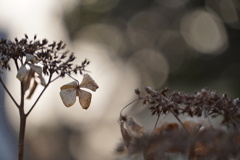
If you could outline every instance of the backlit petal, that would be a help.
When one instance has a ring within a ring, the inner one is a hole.
[[[80,87],[89,89],[93,91],[95,91],[99,88],[95,81],[89,76],[91,75],[86,74],[85,73],[82,81],[80,85]]]
[[[88,92],[83,90],[79,89],[77,94],[79,98],[79,102],[83,109],[88,109],[90,105],[91,101],[91,97],[92,97],[91,93]]]
[[[72,88],[68,88],[70,89],[64,89],[60,91],[60,95],[63,102],[66,107],[70,107],[71,106],[75,103],[76,99],[76,89]]]
[[[37,63],[38,62],[38,58],[35,56],[31,54],[26,54],[26,60],[27,62],[30,61],[33,63]]]
[[[65,89],[76,88],[74,89],[78,88],[78,84],[77,81],[73,81],[73,82],[68,83],[64,85],[59,89],[63,90]]]
[[[30,64],[28,64],[31,68],[32,69],[40,76],[42,76],[42,67],[36,65]]]
[[[131,117],[127,117],[126,123],[126,127],[128,131],[132,136],[136,137],[140,137],[145,133],[145,129]]]
[[[21,81],[23,81],[24,77],[26,77],[26,76],[28,73],[28,71],[25,65],[22,65],[19,69],[16,77]]]
[[[44,86],[46,86],[46,82],[43,76],[39,76],[41,85]]]

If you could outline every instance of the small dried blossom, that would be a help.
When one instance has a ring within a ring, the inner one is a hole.
[[[83,80],[82,80],[81,84],[78,84],[77,80],[67,84],[66,84],[61,87],[60,95],[63,102],[66,107],[70,107],[71,106],[75,103],[76,100],[76,96],[80,97],[79,98],[79,102],[83,109],[88,109],[90,105],[92,96],[93,95],[89,92],[85,91],[82,89],[80,88],[85,88],[95,91],[98,89],[98,85],[96,83],[88,74],[84,74]]]

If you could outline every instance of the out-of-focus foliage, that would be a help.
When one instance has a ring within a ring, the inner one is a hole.
[[[142,85],[150,85],[156,88],[166,85],[175,89],[192,90],[196,90],[203,87],[224,91],[228,90],[231,95],[235,96],[239,95],[240,87],[238,83],[240,79],[239,73],[240,69],[239,55],[240,25],[240,3],[235,0],[230,0],[226,1],[222,0],[182,0],[134,0],[130,1],[126,0],[83,0],[70,10],[66,11],[65,20],[65,25],[72,40],[81,39],[90,43],[98,43],[108,48],[112,57],[118,58],[136,68],[136,72],[140,74]]]

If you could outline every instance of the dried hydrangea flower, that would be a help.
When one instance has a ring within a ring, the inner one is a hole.
[[[75,103],[77,95],[79,98],[79,102],[83,109],[88,109],[90,105],[91,101],[92,94],[89,92],[83,90],[80,88],[85,88],[95,91],[98,89],[98,85],[96,83],[88,74],[84,74],[83,80],[82,80],[81,84],[77,84],[79,83],[76,81],[63,85],[60,89],[61,89],[60,94],[62,100],[65,106],[68,107],[72,106]]]

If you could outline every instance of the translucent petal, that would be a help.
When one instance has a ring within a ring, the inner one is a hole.
[[[38,85],[37,81],[35,79],[33,84],[33,86],[32,84],[28,97],[27,95],[27,99],[30,99],[34,93]]]
[[[39,76],[40,80],[42,86],[46,86],[46,82],[43,76]]]
[[[88,109],[90,105],[91,101],[91,97],[92,97],[91,93],[88,92],[80,89],[79,88],[77,94],[79,98],[79,102],[83,109]]]
[[[27,61],[32,61],[33,60],[35,56],[31,54],[27,54],[26,52],[26,61],[29,62]]]
[[[63,90],[65,89],[76,88],[74,89],[78,88],[78,84],[77,81],[73,81],[73,82],[68,83],[64,85],[59,89]]]
[[[32,79],[34,79],[34,75],[35,71],[31,70],[32,71],[28,70],[27,69],[26,75],[23,79],[22,81],[24,85],[24,91],[28,90],[30,86]]]
[[[120,121],[120,127],[123,140],[123,141],[127,148],[128,146],[129,148],[130,143],[131,143],[133,137],[129,134],[128,130],[124,127],[125,121]]]
[[[83,80],[82,81],[80,85],[80,87],[89,89],[93,91],[95,91],[99,88],[95,81],[87,74],[84,74]]]
[[[22,65],[19,69],[16,77],[21,81],[23,81],[24,77],[26,77],[26,76],[28,73],[28,71],[25,65]]]
[[[26,54],[26,60],[27,62],[30,61],[33,63],[37,63],[38,62],[38,58],[35,56],[31,54]]]
[[[31,68],[32,69],[39,75],[42,76],[42,67],[36,65],[30,64],[28,64]]]
[[[60,95],[63,102],[66,107],[70,107],[71,106],[75,103],[76,99],[76,89],[72,88],[68,89],[65,89],[60,91]]]
[[[132,136],[140,137],[145,133],[145,129],[139,124],[131,117],[128,117],[126,123],[126,127],[129,132]]]

